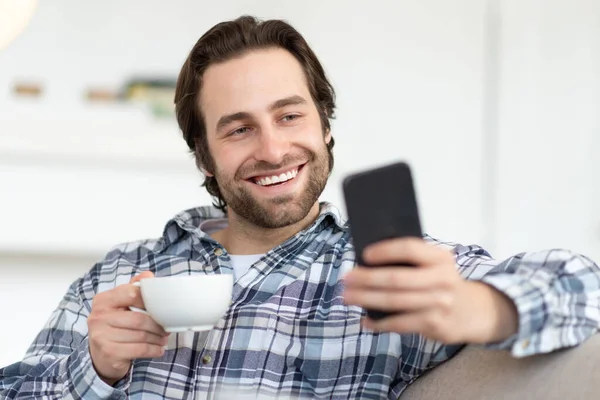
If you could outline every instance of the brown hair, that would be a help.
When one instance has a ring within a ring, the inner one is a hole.
[[[176,117],[186,143],[195,157],[198,168],[214,173],[215,165],[208,148],[205,123],[198,102],[198,96],[201,90],[203,73],[211,64],[223,62],[242,55],[248,51],[269,48],[282,48],[290,52],[300,63],[305,73],[311,96],[319,112],[324,133],[330,131],[330,120],[334,118],[335,100],[335,93],[318,59],[301,34],[285,21],[279,20],[269,20],[263,21],[251,16],[243,16],[234,20],[219,23],[206,32],[196,43],[183,65],[178,78],[175,93]],[[214,177],[205,176],[204,186],[211,195],[215,197],[213,204],[226,213],[227,204],[221,194],[217,181]],[[327,146],[329,155],[329,169],[333,169],[333,151],[334,141],[332,137]]]

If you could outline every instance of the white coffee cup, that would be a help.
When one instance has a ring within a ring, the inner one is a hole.
[[[212,329],[222,316],[230,305],[234,277],[230,274],[216,274],[212,275],[194,274],[147,278],[133,284],[140,287],[145,310],[130,307],[131,311],[143,312],[149,315],[168,332],[203,331]]]

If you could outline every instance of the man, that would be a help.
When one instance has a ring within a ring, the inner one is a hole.
[[[412,380],[452,356],[466,343],[479,343],[520,357],[577,345],[596,332],[600,324],[600,269],[588,258],[563,250],[520,254],[503,261],[494,260],[480,247],[438,242],[432,238],[385,241],[365,250],[366,261],[384,266],[376,269],[356,267],[348,228],[333,205],[317,202],[333,165],[331,123],[335,106],[334,93],[316,56],[296,30],[280,20],[261,22],[247,16],[214,26],[194,46],[180,73],[175,98],[179,126],[204,175],[206,188],[215,198],[215,206],[186,210],[167,223],[161,238],[118,246],[73,285],[34,342],[24,360],[0,371],[0,393],[7,398],[238,398],[245,395],[284,398],[397,398]],[[185,270],[189,259],[199,261],[205,266],[195,273],[235,275],[231,308],[210,333],[168,334],[148,316],[127,310],[129,306],[144,307],[137,287],[129,284],[145,277],[173,275]],[[364,318],[364,307],[394,312],[392,316],[375,322]],[[416,268],[385,267],[401,261],[417,264]]]

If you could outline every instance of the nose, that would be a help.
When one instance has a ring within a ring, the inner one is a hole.
[[[285,134],[272,127],[262,128],[259,137],[258,148],[255,156],[257,160],[267,162],[275,165],[281,163],[287,154],[290,152],[291,144],[288,138],[286,138]]]

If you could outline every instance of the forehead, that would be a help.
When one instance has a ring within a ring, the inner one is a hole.
[[[292,54],[283,49],[273,49],[255,50],[247,53],[240,57],[209,66],[203,76],[199,102],[208,126],[222,115],[242,111],[251,113],[265,111],[272,102],[294,95],[299,95],[310,101],[310,96],[305,76],[302,67]]]

